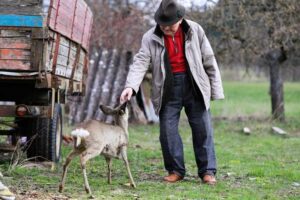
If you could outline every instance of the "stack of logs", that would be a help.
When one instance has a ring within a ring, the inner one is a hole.
[[[94,48],[91,53],[89,70],[87,80],[85,96],[72,96],[68,97],[68,105],[66,110],[69,112],[69,123],[72,124],[92,119],[103,121],[110,123],[114,120],[109,116],[104,115],[99,108],[100,104],[115,106],[119,103],[119,97],[124,87],[127,75],[133,56],[131,52],[113,49],[109,50],[100,48]],[[152,120],[147,117],[147,113],[144,106],[141,109],[139,105],[144,104],[144,102],[137,103],[137,99],[145,99],[142,93],[138,95],[142,95],[143,98],[133,98],[130,103],[131,116],[130,120],[131,122],[146,123]]]

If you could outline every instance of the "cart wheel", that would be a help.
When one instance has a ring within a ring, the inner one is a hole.
[[[53,119],[43,118],[38,118],[35,120],[36,127],[35,134],[29,137],[29,142],[28,140],[29,145],[27,151],[27,157],[31,159],[42,161],[49,160],[47,161],[59,162],[61,153],[62,133],[62,110],[60,105],[56,103],[54,110],[54,114]]]

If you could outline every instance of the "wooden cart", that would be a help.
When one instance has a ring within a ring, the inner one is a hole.
[[[27,153],[28,157],[43,160],[59,161],[62,135],[62,113],[61,104],[65,103],[67,95],[80,95],[84,94],[85,88],[85,79],[87,75],[88,67],[88,54],[89,42],[92,25],[92,12],[84,0],[0,0],[0,101],[5,103],[0,106],[0,117],[10,117],[15,119],[13,124],[10,125],[10,129],[0,130],[0,135],[12,135],[12,138],[17,138],[21,136],[26,136],[28,147]]]

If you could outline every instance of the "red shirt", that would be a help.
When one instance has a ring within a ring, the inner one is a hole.
[[[164,38],[165,46],[167,49],[169,57],[170,65],[171,63],[172,71],[173,73],[184,72],[186,71],[186,60],[184,50],[184,34],[181,25],[180,25],[178,30],[177,31],[174,36],[164,35]]]

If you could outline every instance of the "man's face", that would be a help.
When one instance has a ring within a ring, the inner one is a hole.
[[[164,26],[160,25],[160,27],[162,31],[165,35],[174,36],[178,29],[182,21],[182,19],[180,20],[176,23],[172,25],[166,26]]]

